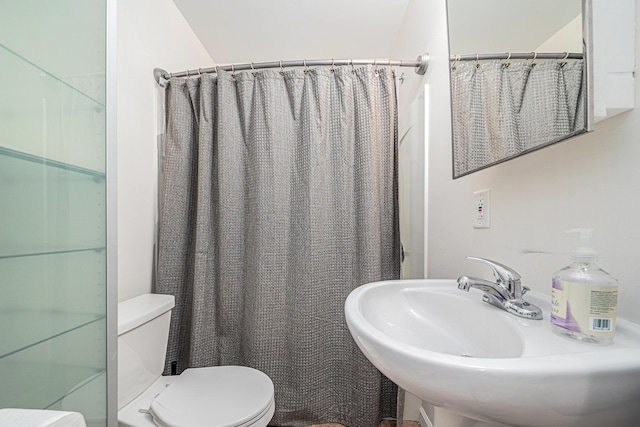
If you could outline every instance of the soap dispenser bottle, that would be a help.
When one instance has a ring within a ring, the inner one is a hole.
[[[581,246],[572,252],[573,263],[555,273],[552,280],[552,305],[551,316],[552,328],[554,332],[584,342],[598,344],[611,344],[615,332],[617,307],[618,281],[595,264],[596,254],[591,246],[592,229],[571,229],[566,233],[579,233],[581,240]]]

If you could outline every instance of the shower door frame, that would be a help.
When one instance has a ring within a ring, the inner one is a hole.
[[[106,150],[106,202],[107,233],[106,237],[107,249],[106,293],[107,299],[106,307],[107,317],[106,325],[107,377],[107,396],[106,403],[107,427],[118,427],[117,413],[118,409],[117,394],[117,291],[118,286],[117,251],[117,107],[117,69],[116,65],[117,41],[117,0],[106,0],[106,107],[105,140]]]

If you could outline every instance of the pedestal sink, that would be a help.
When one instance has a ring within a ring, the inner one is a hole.
[[[434,405],[452,410],[463,416],[478,420],[517,426],[559,427],[566,426],[623,426],[640,425],[640,325],[618,319],[616,336],[612,345],[599,346],[582,343],[552,333],[549,320],[550,298],[530,292],[525,296],[528,301],[542,308],[545,318],[541,320],[530,320],[518,317],[482,302],[482,292],[472,289],[469,293],[458,290],[455,280],[398,280],[372,283],[359,287],[350,294],[345,303],[346,320],[352,336],[363,353],[381,372],[409,392]]]

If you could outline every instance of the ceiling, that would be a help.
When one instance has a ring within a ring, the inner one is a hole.
[[[206,49],[217,64],[306,59],[358,59],[389,58],[409,0],[173,0]]]
[[[390,58],[409,1],[435,1],[431,0],[173,0],[176,5],[215,62],[221,64],[304,59],[379,59]],[[580,14],[581,0],[448,0],[452,28],[450,37],[454,53],[497,52],[530,52],[572,18]]]

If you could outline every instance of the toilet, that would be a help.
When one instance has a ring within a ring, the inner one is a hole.
[[[275,408],[273,383],[267,375],[253,368],[236,366],[223,366],[187,369],[177,376],[163,376],[171,313],[174,303],[174,297],[169,295],[145,294],[118,304],[118,426],[126,427],[266,427],[273,415]]]

